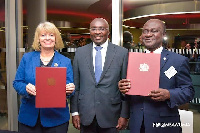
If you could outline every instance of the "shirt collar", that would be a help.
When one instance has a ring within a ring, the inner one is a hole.
[[[108,39],[107,41],[99,46],[104,47],[101,49],[107,49],[108,43]],[[95,48],[97,46],[93,41],[93,48]]]
[[[152,52],[154,53],[161,54],[161,53],[163,49],[162,45],[161,47],[160,47],[157,49]],[[146,53],[150,53],[151,52],[147,49],[146,48]]]

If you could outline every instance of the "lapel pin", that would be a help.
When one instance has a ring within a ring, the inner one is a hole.
[[[58,64],[56,63],[54,63],[54,67],[58,67]]]
[[[166,57],[164,57],[163,60],[166,60]]]

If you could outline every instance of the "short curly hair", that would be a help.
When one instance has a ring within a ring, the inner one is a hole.
[[[37,51],[40,51],[40,47],[39,38],[41,31],[45,30],[46,32],[55,34],[55,40],[56,38],[55,46],[55,50],[60,50],[58,49],[64,48],[64,46],[61,36],[61,34],[54,24],[50,22],[42,22],[44,23],[40,23],[37,27],[35,32],[34,39],[32,46],[33,49]]]

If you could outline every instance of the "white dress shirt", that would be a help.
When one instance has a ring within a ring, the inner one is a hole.
[[[106,54],[108,45],[108,39],[105,43],[100,45],[100,46],[104,48],[101,49],[102,63],[102,72],[103,70],[103,69],[105,61]],[[95,60],[96,52],[95,47],[97,46],[93,41],[93,59],[94,73],[95,71]]]
[[[160,47],[154,51],[152,52],[154,53],[161,54],[161,53],[163,49],[162,45],[161,47]],[[150,52],[147,48],[145,51],[145,53],[151,53],[151,50]]]

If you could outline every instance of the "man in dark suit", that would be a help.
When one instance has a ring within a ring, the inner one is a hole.
[[[90,24],[90,36],[92,43],[88,44],[77,49],[75,55],[73,67],[74,71],[75,95],[71,99],[71,105],[72,121],[75,128],[79,129],[83,133],[116,133],[120,130],[125,128],[127,124],[128,113],[129,109],[126,102],[123,100],[123,96],[118,88],[118,84],[119,80],[125,78],[126,76],[128,50],[119,46],[115,45],[108,41],[109,30],[109,26],[106,20],[101,18],[95,18]],[[100,48],[100,51],[95,49]]]
[[[195,92],[193,88],[190,76],[188,59],[181,55],[165,50],[162,46],[163,37],[165,36],[165,27],[164,23],[160,20],[156,19],[151,19],[144,24],[142,34],[142,40],[146,48],[147,48],[146,53],[154,53],[161,54],[160,65],[160,73],[159,88],[155,88],[155,90],[152,90],[147,97],[141,96],[127,96],[127,99],[130,103],[130,119],[129,124],[130,132],[133,133],[181,133],[181,127],[180,118],[178,110],[178,106],[182,104],[187,103],[192,100]],[[130,88],[131,83],[135,82],[128,79],[124,79],[119,82],[118,86],[121,92],[126,93]]]

